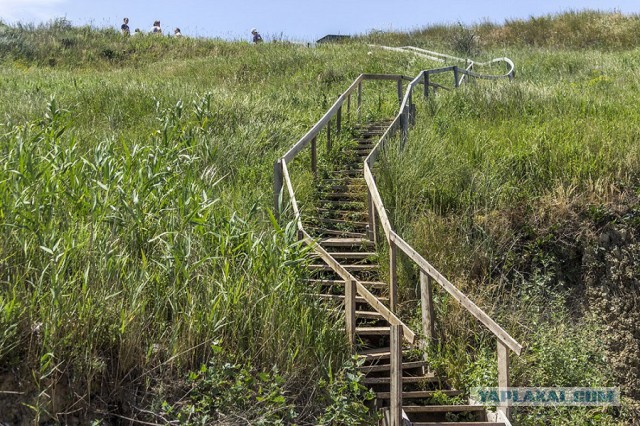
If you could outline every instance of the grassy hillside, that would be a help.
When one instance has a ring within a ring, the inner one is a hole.
[[[270,214],[273,161],[298,139],[360,72],[414,74],[440,65],[405,54],[370,49],[365,43],[412,44],[452,53],[470,51],[482,58],[509,55],[519,67],[515,83],[477,84],[418,105],[419,118],[405,152],[389,152],[384,196],[396,225],[421,251],[531,349],[514,365],[514,379],[521,385],[622,385],[627,396],[637,399],[637,356],[633,331],[634,305],[622,305],[637,287],[637,260],[638,114],[632,107],[639,85],[636,17],[586,13],[469,28],[435,27],[408,34],[371,34],[350,44],[313,48],[281,43],[254,45],[213,40],[156,37],[124,38],[114,31],[72,27],[64,19],[44,26],[0,26],[0,312],[0,410],[10,424],[24,418],[60,422],[100,420],[107,424],[130,418],[155,422],[180,421],[278,423],[354,424],[367,418],[362,403],[367,397],[346,357],[345,342],[338,322],[308,298],[300,280],[305,277],[306,251],[295,240],[292,225],[274,223]],[[440,331],[452,348],[431,354],[435,363],[463,388],[492,381],[492,350],[475,324],[440,294],[439,305]],[[633,414],[612,411],[564,410],[570,424],[629,419]],[[365,99],[365,117],[372,119],[393,114],[393,93]],[[554,417],[553,413],[521,411],[520,425]],[[405,270],[405,294],[411,296],[414,271]],[[543,33],[565,29],[553,44]],[[595,41],[580,44],[587,27]],[[594,29],[615,25],[615,35]],[[505,309],[493,300],[509,301]]]
[[[513,380],[519,386],[620,386],[627,399],[623,410],[517,410],[516,424],[536,424],[544,414],[550,423],[567,424],[604,424],[637,421],[640,380],[637,369],[640,344],[632,324],[637,323],[638,253],[638,196],[640,172],[640,115],[634,106],[640,89],[639,50],[602,34],[596,45],[616,48],[615,52],[587,49],[568,36],[560,46],[517,40],[505,52],[517,65],[518,75],[514,83],[476,83],[417,104],[418,120],[404,152],[397,148],[388,152],[379,174],[394,225],[453,282],[470,294],[529,349],[515,362]],[[444,294],[439,294],[440,337],[448,344],[434,350],[433,357],[460,388],[495,383],[495,345],[489,335]],[[578,36],[597,18],[601,23],[621,19],[625,27],[637,24],[637,19],[587,13],[517,23],[533,34],[542,21],[552,28],[562,28],[571,21]],[[417,271],[405,267],[405,300],[416,299]],[[466,30],[482,34],[486,26]],[[507,23],[502,30],[507,32],[514,23]],[[618,34],[618,27],[606,35]]]
[[[273,161],[315,122],[351,80],[363,71],[415,73],[425,65],[395,54],[379,53],[374,62],[361,45],[312,49],[288,44],[253,45],[212,40],[172,39],[160,37],[123,38],[115,32],[71,27],[60,21],[42,27],[2,27],[0,182],[1,229],[0,248],[0,374],[5,392],[0,398],[0,410],[10,423],[22,418],[65,421],[84,415],[113,423],[121,416],[158,421],[195,409],[199,415],[222,419],[237,414],[266,423],[359,417],[362,405],[339,407],[342,396],[358,391],[339,370],[348,352],[339,324],[307,297],[301,283],[307,258],[290,227],[277,227],[271,218]],[[171,406],[193,388],[193,403]],[[215,405],[201,401],[197,395],[221,394]],[[380,102],[371,102],[370,117],[384,113]],[[194,383],[183,381],[194,370]],[[210,371],[199,369],[211,359]]]

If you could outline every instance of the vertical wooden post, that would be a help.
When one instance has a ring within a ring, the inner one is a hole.
[[[408,103],[409,124],[413,126],[415,123],[414,110],[415,106],[412,101],[412,90],[409,94]]]
[[[358,82],[357,101],[357,119],[359,123],[361,120],[361,115],[362,95],[362,82]]]
[[[389,239],[389,250],[390,266],[389,293],[389,298],[390,310],[394,313],[396,313],[397,303],[397,296],[398,292],[397,285],[397,248],[395,244]]]
[[[318,138],[314,137],[311,142],[311,168],[314,175],[317,179],[317,139]]]
[[[421,300],[422,316],[422,322],[423,332],[428,343],[431,343],[435,337],[435,329],[433,301],[433,292],[431,278],[428,274],[421,270],[420,275]]]
[[[370,190],[367,190],[368,219],[368,238],[376,244],[377,244],[377,235],[376,214],[376,207],[372,197]]]
[[[401,121],[401,145],[403,148],[407,141],[408,137],[408,130],[409,124],[408,113],[408,109],[405,105],[405,109],[402,112],[401,117],[400,115]]]
[[[277,219],[279,219],[281,211],[280,211],[282,200],[284,181],[282,163],[282,159],[280,159],[274,163],[274,214]]]
[[[351,119],[350,118],[351,102],[351,93],[349,93],[349,95],[347,97],[347,120]]]
[[[430,77],[429,73],[425,72],[424,73],[424,95],[426,100],[429,96]]]
[[[403,95],[402,79],[398,78],[397,82],[397,86],[399,105],[402,105]]]
[[[390,332],[390,383],[390,404],[391,426],[402,426],[402,408],[403,404],[402,399],[402,339],[403,330],[401,325],[391,325]]]
[[[504,388],[505,391],[509,386],[509,348],[499,340],[497,342],[498,368],[498,388]],[[510,419],[510,407],[506,406],[498,407],[498,409],[504,414],[507,419]]]
[[[342,107],[341,105],[338,109],[337,113],[336,122],[336,132],[338,139],[340,136],[342,124]]]
[[[332,145],[331,136],[331,124],[330,120],[327,124],[327,135],[326,148],[326,152],[329,153],[331,152]]]
[[[458,77],[459,71],[457,66],[455,66],[453,67],[454,81],[454,87],[458,88],[459,86],[459,82]]]
[[[355,299],[356,295],[356,286],[355,281],[351,280],[345,280],[345,313],[346,329],[349,343],[354,350],[355,346],[355,339],[356,317],[355,315],[356,307]]]

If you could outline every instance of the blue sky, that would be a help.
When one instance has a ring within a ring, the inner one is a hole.
[[[615,10],[630,14],[640,14],[640,0],[588,0],[576,1],[554,0],[523,1],[454,0],[439,2],[424,0],[253,0],[228,1],[204,0],[0,0],[0,19],[8,23],[23,22],[42,22],[57,17],[65,17],[75,25],[90,24],[97,27],[119,27],[124,16],[130,17],[130,29],[138,28],[148,32],[154,20],[159,19],[165,32],[179,26],[185,35],[231,39],[249,38],[249,30],[255,26],[266,39],[282,36],[286,39],[297,41],[312,41],[326,34],[359,34],[374,30],[410,30],[433,24],[464,22],[470,24],[486,21],[502,23],[507,19],[525,18],[572,10],[593,9],[610,11]]]

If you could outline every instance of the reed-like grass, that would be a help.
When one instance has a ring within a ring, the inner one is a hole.
[[[292,225],[275,225],[271,215],[273,162],[313,125],[354,78],[362,72],[415,73],[429,63],[387,51],[368,55],[364,44],[311,48],[285,43],[254,45],[213,40],[123,37],[114,31],[72,27],[58,20],[44,26],[1,27],[0,52],[3,80],[0,86],[0,307],[0,373],[3,381],[19,377],[23,387],[4,389],[23,393],[0,398],[0,412],[7,405],[27,419],[68,421],[61,413],[77,409],[107,419],[112,414],[159,420],[136,409],[158,407],[163,398],[171,400],[182,379],[216,354],[209,350],[214,341],[228,359],[251,368],[253,373],[277,371],[284,379],[280,391],[296,408],[300,421],[313,422],[330,398],[327,385],[348,354],[339,321],[314,302],[304,284],[307,250],[297,242]],[[363,97],[362,119],[391,115],[394,89],[380,96],[375,83]],[[291,168],[299,184],[302,161],[308,161],[308,152]],[[319,140],[322,163],[326,161],[323,135]],[[345,137],[350,123],[345,116]]]

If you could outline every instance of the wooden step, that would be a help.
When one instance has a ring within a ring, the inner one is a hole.
[[[347,186],[366,187],[366,181],[364,177],[350,176],[344,176],[342,177],[328,178],[321,181],[320,185],[329,186],[334,186],[343,187]]]
[[[423,399],[430,398],[437,394],[442,394],[453,397],[454,396],[458,396],[463,394],[463,392],[458,390],[440,390],[436,391],[407,391],[402,393],[402,399]],[[379,399],[390,399],[390,392],[376,392],[376,397]]]
[[[390,371],[390,364],[382,364],[380,365],[361,366],[357,368],[362,372],[366,373],[381,372],[385,372]],[[426,366],[426,361],[413,361],[411,362],[402,362],[402,370],[407,369],[420,368]]]
[[[377,129],[360,132],[359,131],[359,136],[361,137],[365,137],[369,136],[370,137],[381,136],[385,133],[386,129],[387,128],[384,129],[380,128],[382,129]]]
[[[377,253],[373,252],[330,252],[331,256],[335,259],[348,259],[365,260],[377,257]]]
[[[342,210],[338,209],[318,208],[317,211],[319,214],[336,216],[344,218],[350,218],[345,220],[351,220],[351,218],[356,218],[364,220],[368,219],[368,212],[363,210]]]
[[[379,265],[375,264],[356,264],[354,265],[342,265],[346,270],[351,271],[379,271]],[[328,265],[324,264],[312,264],[314,265],[309,265],[309,269],[313,271],[330,271],[334,270]]]
[[[340,301],[342,304],[346,296],[337,294],[327,294],[317,293],[313,295],[325,300],[329,300]],[[368,303],[364,297],[360,296],[356,296],[355,299],[356,303]],[[388,302],[388,297],[380,297],[376,296],[377,299],[383,302]]]
[[[362,175],[363,173],[363,168],[361,167],[359,168],[349,169],[332,171],[328,174],[335,176],[351,176]]]
[[[374,348],[359,350],[357,352],[358,356],[363,357],[366,361],[370,361],[370,362],[382,360],[390,358],[390,347],[385,347],[383,348]]]
[[[326,188],[319,188],[322,190],[330,190],[336,192],[349,192],[353,191],[362,192],[366,192],[367,188],[365,181],[363,179],[363,183],[356,183],[345,185],[330,185]]]
[[[388,327],[356,327],[355,332],[358,335],[389,335],[390,333],[390,327],[386,326]]]
[[[327,199],[343,199],[359,201],[363,201],[366,197],[366,193],[362,192],[321,192],[322,198]]]
[[[340,200],[320,199],[317,204],[324,205],[340,206],[339,210],[347,210],[352,211],[365,210],[365,201],[350,201]]]
[[[313,233],[318,235],[333,236],[338,236],[354,238],[366,238],[366,233],[361,232],[357,232],[342,230],[329,229],[325,228],[309,227],[305,227],[309,233]]]
[[[345,286],[345,280],[335,279],[307,279],[303,281],[313,285],[338,286]],[[368,288],[375,289],[384,289],[388,287],[386,283],[378,281],[359,281],[362,285]]]
[[[356,311],[355,314],[356,318],[366,319],[385,320],[384,316],[376,311]]]
[[[416,405],[414,406],[403,406],[403,410],[407,413],[436,413],[459,412],[484,412],[485,408],[480,405],[426,405],[422,406]]]
[[[318,242],[324,247],[344,247],[365,246],[370,247],[374,245],[374,243],[368,239],[364,238],[324,238]]]
[[[429,373],[423,376],[407,377],[403,377],[402,380],[403,384],[413,383],[434,382],[438,382],[439,380],[433,373]],[[365,385],[381,385],[390,384],[391,380],[389,377],[364,377],[362,383]],[[483,406],[475,406],[478,407],[483,410]]]

